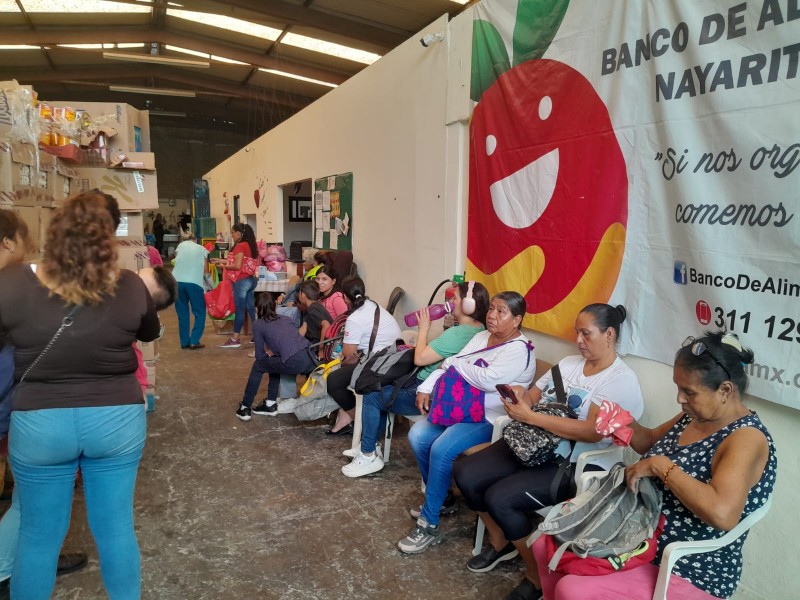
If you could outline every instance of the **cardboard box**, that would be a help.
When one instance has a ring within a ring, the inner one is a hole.
[[[0,191],[11,192],[21,189],[34,187],[38,183],[37,150],[33,145],[21,143],[1,143],[0,148]]]
[[[120,225],[116,232],[116,237],[143,242],[144,240],[144,220],[142,212],[128,212],[122,213]]]
[[[9,208],[14,212],[26,223],[32,247],[32,254],[37,254],[43,252],[48,228],[52,217],[53,209],[49,208],[22,206],[17,205]]]
[[[158,208],[157,172],[153,171],[95,168],[76,168],[77,178],[77,184],[73,194],[97,188],[117,199],[121,210],[126,211],[138,211]]]
[[[143,242],[133,245],[125,245],[121,243],[118,246],[118,263],[121,268],[130,270],[136,272],[143,268],[150,267],[149,253],[146,246]]]
[[[109,138],[109,148],[112,153],[121,152],[150,152],[149,111],[140,111],[127,104],[117,103],[83,102],[73,101],[53,101],[48,103],[56,107],[69,106],[79,110],[85,110],[93,119],[98,120],[102,117],[111,117],[104,125],[116,128],[116,135]]]
[[[147,382],[149,387],[154,387],[156,382],[156,361],[146,361],[144,362],[147,373]]]
[[[39,151],[35,145],[13,142],[15,143],[0,143],[0,193],[6,193],[13,194],[13,203],[18,206],[30,207],[41,206],[53,207],[54,203],[50,188],[53,183],[55,169],[58,161],[55,157]]]
[[[80,148],[76,145],[70,144],[62,146],[58,146],[39,144],[40,149],[42,152],[68,161],[74,163],[80,162],[81,158]]]
[[[69,198],[77,180],[77,172],[67,163],[58,158],[50,177],[48,192],[53,200],[53,206],[57,207],[62,205],[64,200]]]
[[[151,362],[157,360],[158,356],[158,340],[151,342],[145,342],[137,341],[136,343],[142,354],[142,355],[146,365],[149,360]]]
[[[148,152],[129,152],[125,153],[118,153],[111,157],[109,166],[116,169],[127,169],[150,170],[155,170],[155,154]]]

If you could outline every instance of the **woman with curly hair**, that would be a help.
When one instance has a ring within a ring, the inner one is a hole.
[[[68,528],[77,468],[81,469],[89,525],[96,541],[104,585],[112,600],[140,598],[140,559],[133,524],[133,493],[146,430],[142,395],[136,377],[137,362],[132,345],[135,339],[151,341],[158,337],[159,324],[153,303],[142,280],[133,272],[118,269],[114,226],[104,196],[93,191],[71,198],[53,215],[41,264],[35,274],[25,265],[12,265],[0,271],[0,335],[15,345],[15,390],[10,435],[10,458],[21,508],[21,522],[18,551],[11,580],[12,596],[35,600],[50,598],[53,589],[59,550]]]

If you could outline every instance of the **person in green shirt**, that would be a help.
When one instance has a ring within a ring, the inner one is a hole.
[[[485,321],[490,302],[489,293],[482,284],[475,282],[464,282],[457,286],[453,312],[460,325],[446,330],[438,337],[429,342],[430,322],[427,307],[419,311],[419,333],[414,352],[414,361],[417,366],[424,366],[413,380],[397,392],[396,397],[392,400],[395,390],[394,386],[385,386],[379,391],[369,393],[363,396],[361,449],[355,451],[352,462],[342,468],[342,473],[349,477],[358,477],[380,471],[384,465],[383,459],[376,451],[377,439],[385,428],[388,411],[402,415],[418,415],[416,392],[418,385],[426,379],[445,358],[458,354],[475,335],[485,329]],[[469,296],[473,302],[463,302]],[[464,310],[472,307],[471,311]]]

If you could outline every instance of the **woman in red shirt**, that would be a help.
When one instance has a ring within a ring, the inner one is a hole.
[[[254,258],[258,256],[258,252],[254,231],[248,224],[236,223],[232,229],[232,235],[235,245],[231,252],[234,264],[230,265],[221,259],[214,260],[218,264],[223,264],[226,271],[236,271],[236,277],[233,283],[233,288],[235,308],[234,332],[220,348],[241,348],[240,334],[245,318],[245,313],[249,314],[251,323],[255,322],[255,309],[254,292],[258,279],[253,275],[249,275],[242,271],[242,266],[245,258]]]

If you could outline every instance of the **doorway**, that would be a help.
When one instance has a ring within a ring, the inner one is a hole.
[[[312,245],[313,236],[312,207],[312,180],[308,179],[281,185],[280,188],[283,199],[283,242],[288,254],[290,251],[292,242],[304,242],[304,245]]]

